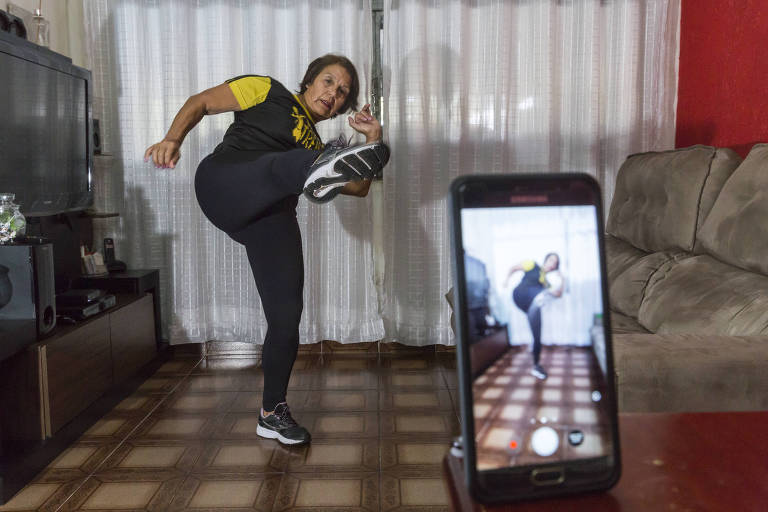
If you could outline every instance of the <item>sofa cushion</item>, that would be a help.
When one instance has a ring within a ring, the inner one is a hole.
[[[708,176],[704,185],[699,203],[699,210],[697,222],[697,231],[702,227],[709,215],[716,201],[726,182],[741,164],[743,160],[735,151],[727,148],[718,148],[715,152]],[[697,237],[695,242],[693,251],[698,254],[704,252]]]
[[[681,334],[626,334],[613,336],[613,351],[620,412],[665,412],[763,410],[768,409],[768,381],[765,377],[765,369],[768,364],[768,351],[764,336],[748,337]]]
[[[606,263],[609,285],[613,282],[615,278],[636,262],[649,254],[638,249],[624,241],[611,235],[605,235],[605,241]]]
[[[623,272],[610,281],[609,294],[612,309],[634,318],[638,317],[639,309],[644,298],[646,288],[656,272],[660,270],[664,271],[669,265],[685,258],[690,257],[690,253],[679,251],[665,251],[646,255],[636,261]]]
[[[724,185],[709,215],[700,230],[698,236],[704,250],[718,259],[752,271],[768,274],[768,144],[759,144],[754,146],[746,158]]]
[[[699,333],[741,335],[759,335],[768,334],[768,277],[743,270],[721,262],[707,255],[700,255],[669,263],[654,274],[646,287],[644,297],[638,312],[638,322],[653,333]]]
[[[740,160],[736,154],[730,150],[698,145],[687,148],[660,152],[641,153],[629,156],[619,170],[614,194],[610,209],[606,231],[640,249],[650,252],[678,249],[693,251],[697,228],[711,206],[721,185],[739,164]]]
[[[611,330],[614,335],[619,334],[642,333],[650,333],[644,327],[639,324],[635,318],[617,312],[613,310],[611,312]]]

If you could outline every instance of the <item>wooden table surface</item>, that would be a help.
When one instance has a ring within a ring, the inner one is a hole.
[[[759,412],[689,413],[629,413],[620,415],[620,428],[622,463],[622,475],[618,485],[606,492],[484,508],[489,511],[677,511],[768,511],[768,411]],[[464,486],[462,461],[448,455],[444,461],[444,476],[449,488],[454,510],[484,510],[471,502]]]

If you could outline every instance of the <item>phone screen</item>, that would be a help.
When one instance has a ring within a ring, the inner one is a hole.
[[[475,470],[480,478],[517,468],[568,467],[569,461],[608,460],[615,454],[615,408],[613,404],[610,351],[603,322],[606,308],[600,249],[600,215],[595,197],[588,193],[570,195],[567,190],[549,194],[545,186],[534,193],[497,192],[490,199],[474,193],[472,200],[462,201],[459,216],[464,285],[462,327],[467,347],[472,414]],[[544,476],[540,484],[561,484],[568,470],[560,470]]]

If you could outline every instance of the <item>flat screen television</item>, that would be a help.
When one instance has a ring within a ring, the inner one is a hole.
[[[0,32],[0,193],[14,193],[24,215],[29,217],[46,216],[86,209],[93,204],[92,182],[92,157],[91,72],[72,64],[71,59],[7,33]]]

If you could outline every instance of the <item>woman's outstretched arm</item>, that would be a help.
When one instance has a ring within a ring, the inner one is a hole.
[[[188,98],[175,117],[165,137],[161,141],[150,146],[145,152],[144,158],[146,162],[150,157],[156,167],[167,167],[174,168],[180,157],[180,147],[185,137],[199,122],[204,116],[221,113],[242,110],[229,84],[225,83],[196,94]]]
[[[510,279],[515,272],[524,270],[522,264],[517,264],[510,268],[510,269],[504,282],[503,286],[505,289],[508,285]]]
[[[382,139],[382,128],[380,123],[372,114],[370,108],[370,104],[366,104],[361,110],[348,118],[349,125],[356,131],[366,136],[366,143],[374,142]],[[371,182],[371,180],[363,180],[356,182],[348,182],[341,190],[341,194],[361,197],[365,197],[368,193]]]

